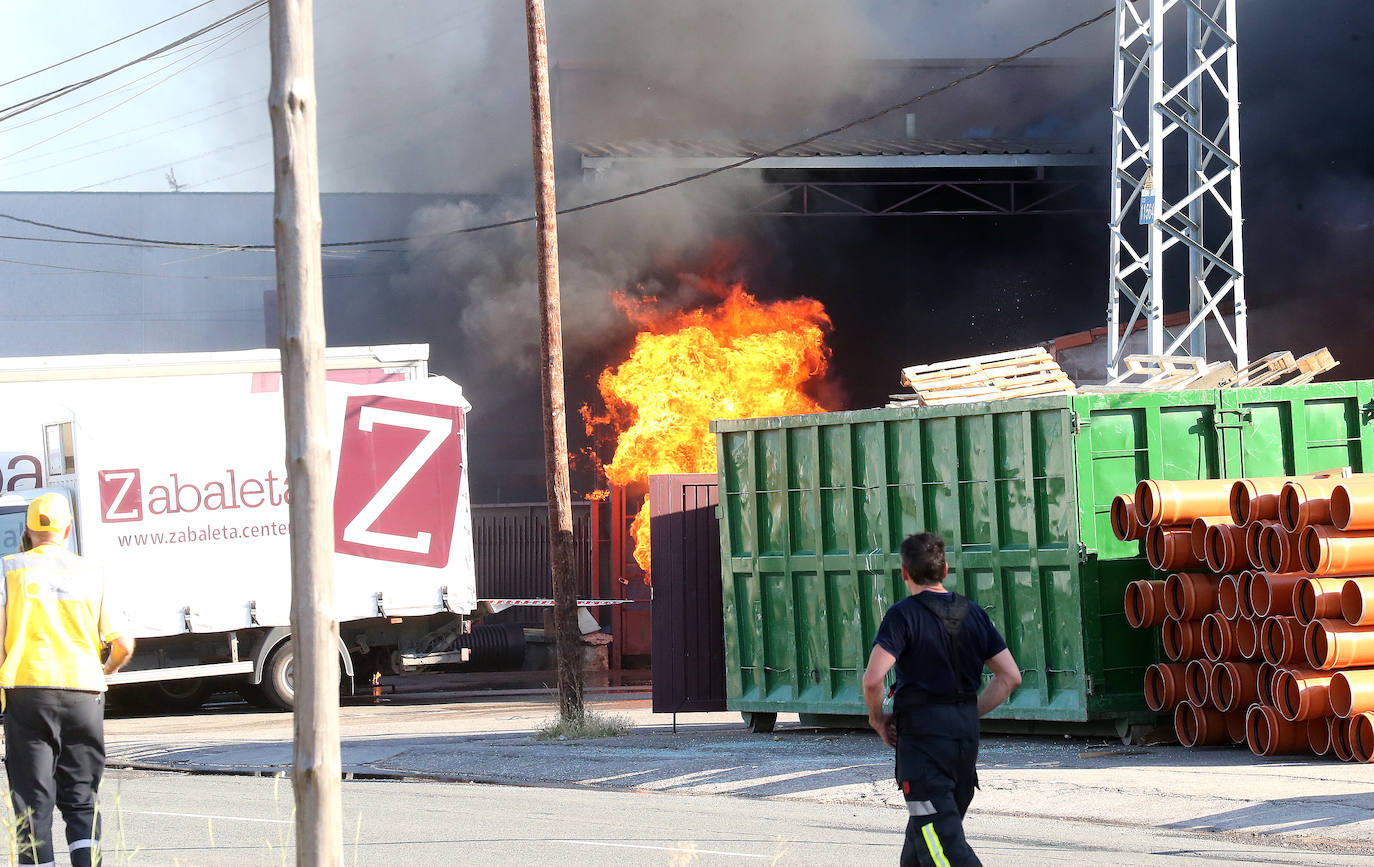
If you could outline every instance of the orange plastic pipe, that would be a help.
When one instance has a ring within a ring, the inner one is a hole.
[[[1291,480],[1289,476],[1237,480],[1232,486],[1229,498],[1229,511],[1234,523],[1243,525],[1262,520],[1277,520],[1279,508],[1279,496],[1285,483]]]
[[[1175,618],[1166,618],[1162,624],[1161,635],[1165,655],[1172,661],[1179,662],[1203,657],[1202,638],[1202,629],[1203,625],[1201,621],[1182,621]]]
[[[1347,724],[1347,740],[1351,755],[1351,760],[1362,763],[1368,763],[1374,760],[1374,713],[1363,712],[1351,717]]]
[[[1251,607],[1256,617],[1287,616],[1293,614],[1293,602],[1294,588],[1304,576],[1300,574],[1288,575],[1264,573],[1254,573],[1250,585],[1250,593]]]
[[[1146,479],[1138,483],[1134,499],[1142,519],[1150,526],[1187,524],[1198,517],[1227,514],[1230,510],[1230,489],[1235,480],[1204,480],[1170,481]]]
[[[1334,673],[1330,680],[1328,695],[1331,710],[1336,716],[1347,717],[1368,711],[1374,711],[1374,669],[1349,669]]]
[[[1265,570],[1261,547],[1262,535],[1268,527],[1277,526],[1276,522],[1261,520],[1245,525],[1245,552],[1248,563],[1256,570]]]
[[[1225,715],[1216,709],[1196,706],[1186,701],[1179,704],[1175,709],[1174,721],[1176,734],[1180,743],[1187,747],[1218,745],[1230,742]]]
[[[1271,663],[1264,662],[1259,665],[1256,675],[1257,694],[1261,703],[1274,705],[1273,683],[1279,669]]]
[[[1157,570],[1167,572],[1196,570],[1204,567],[1204,563],[1193,554],[1191,540],[1192,534],[1191,529],[1173,529],[1163,526],[1151,526],[1146,533],[1145,541],[1146,557],[1151,566]]]
[[[1274,677],[1272,703],[1284,718],[1292,722],[1303,721],[1331,715],[1331,706],[1329,698],[1329,689],[1333,674],[1309,669],[1280,669]]]
[[[1235,618],[1237,648],[1242,658],[1248,660],[1262,660],[1259,647],[1259,622],[1255,618],[1245,617]]]
[[[1355,532],[1347,533],[1325,525],[1310,525],[1301,532],[1299,546],[1302,570],[1314,576],[1357,575],[1374,574],[1374,532]]]
[[[1242,709],[1224,714],[1229,742],[1235,744],[1246,744],[1246,711]]]
[[[1249,562],[1244,550],[1245,528],[1232,524],[1222,524],[1209,527],[1206,532],[1205,550],[1207,566],[1213,571],[1219,573],[1228,573],[1244,567]]]
[[[1165,604],[1165,581],[1157,580],[1137,580],[1126,585],[1124,608],[1128,624],[1135,628],[1148,628],[1162,624],[1167,616]]]
[[[1318,717],[1306,720],[1306,729],[1309,748],[1313,753],[1319,756],[1324,755],[1331,751],[1330,717]]]
[[[1247,741],[1252,753],[1261,756],[1269,756],[1305,752],[1309,750],[1305,723],[1301,725],[1292,723],[1282,719],[1274,708],[1266,705],[1254,704],[1247,711]]]
[[[1110,512],[1110,522],[1113,533],[1120,541],[1134,541],[1144,538],[1144,528],[1139,519],[1133,497],[1126,495],[1118,495],[1112,500]]]
[[[1255,615],[1252,605],[1251,587],[1256,572],[1249,570],[1244,570],[1237,575],[1237,587],[1239,614],[1243,616],[1254,617]]]
[[[1184,681],[1187,700],[1198,707],[1205,707],[1211,705],[1210,690],[1212,675],[1215,663],[1206,659],[1193,659],[1186,664]]]
[[[1343,620],[1314,620],[1305,629],[1304,646],[1308,659],[1314,669],[1328,670],[1374,665],[1374,627],[1352,627]]]
[[[1301,573],[1302,567],[1299,549],[1299,539],[1286,531],[1278,523],[1270,526],[1261,534],[1260,542],[1261,554],[1266,563],[1265,571],[1275,574]]]
[[[1194,556],[1205,563],[1207,555],[1206,548],[1206,534],[1211,527],[1221,525],[1233,525],[1229,516],[1209,516],[1196,518],[1191,524],[1191,543]]]
[[[1342,616],[1341,599],[1341,592],[1347,578],[1329,578],[1303,577],[1294,588],[1294,613],[1304,627],[1313,620],[1326,619]]]
[[[1345,620],[1352,626],[1363,626],[1374,625],[1374,577],[1365,576],[1347,579],[1343,584],[1340,595],[1341,605],[1341,612]]]
[[[1353,757],[1349,737],[1349,720],[1339,717],[1331,717],[1327,719],[1332,753],[1339,759],[1343,761],[1351,761]]]
[[[1223,617],[1216,611],[1205,616],[1202,622],[1202,649],[1207,658],[1213,662],[1240,658],[1235,622]]]
[[[1223,576],[1218,586],[1218,602],[1219,610],[1224,616],[1233,619],[1240,615],[1240,603],[1239,580],[1238,575],[1228,574]]]
[[[1295,617],[1276,616],[1264,619],[1261,623],[1259,641],[1261,653],[1265,661],[1277,667],[1282,667],[1304,659],[1304,640],[1302,628]]]
[[[1214,666],[1209,685],[1209,694],[1212,701],[1218,709],[1228,713],[1242,710],[1258,700],[1257,678],[1258,664],[1241,662],[1227,661]]]
[[[1366,480],[1344,480],[1332,490],[1330,497],[1330,508],[1331,524],[1344,531],[1374,530],[1374,481]]]
[[[1297,532],[1310,524],[1324,524],[1330,522],[1330,497],[1333,490],[1345,480],[1338,478],[1326,479],[1292,479],[1285,484],[1279,499],[1279,520],[1288,532]]]
[[[1185,677],[1186,665],[1182,663],[1156,663],[1146,669],[1144,681],[1144,693],[1147,706],[1154,712],[1169,712],[1186,697]]]
[[[1182,620],[1200,619],[1206,615],[1218,609],[1218,589],[1222,576],[1203,573],[1173,573],[1166,580],[1165,603],[1168,614]]]

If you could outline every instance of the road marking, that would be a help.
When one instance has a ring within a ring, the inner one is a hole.
[[[218,815],[212,814],[198,814],[152,811],[136,811],[125,809],[120,809],[120,813],[127,814],[172,817],[224,820],[230,821],[255,822],[290,825],[294,824],[294,820],[267,819],[263,818]]]
[[[775,856],[725,851],[699,849],[683,847],[674,847],[619,843],[589,840],[561,840],[560,842],[568,844],[661,851],[692,854],[714,854],[747,858],[766,859],[771,859]]]

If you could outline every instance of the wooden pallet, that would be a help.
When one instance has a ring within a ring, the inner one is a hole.
[[[1327,347],[1323,347],[1297,359],[1295,363],[1295,372],[1293,376],[1283,381],[1283,385],[1291,385],[1304,384],[1310,382],[1317,376],[1333,369],[1340,364],[1332,355]]]
[[[1165,356],[1136,354],[1126,357],[1123,361],[1126,370],[1107,382],[1107,387],[1153,390],[1180,390],[1209,375],[1209,364],[1205,359],[1191,356]]]
[[[1327,348],[1322,348],[1295,360],[1291,352],[1275,352],[1255,361],[1238,371],[1228,362],[1208,363],[1198,357],[1138,355],[1128,356],[1123,361],[1126,371],[1102,386],[1081,386],[1080,391],[1094,393],[1111,393],[1150,390],[1172,390],[1304,384],[1339,365]]]
[[[1222,385],[1229,387],[1253,387],[1269,385],[1292,385],[1310,383],[1314,378],[1335,368],[1339,363],[1332,355],[1327,347],[1323,347],[1296,359],[1290,351],[1270,353],[1236,372],[1235,376]]]
[[[1043,347],[1033,348],[909,367],[902,369],[901,382],[913,389],[909,394],[890,395],[889,407],[942,405],[955,403],[1074,393],[1076,387]]]

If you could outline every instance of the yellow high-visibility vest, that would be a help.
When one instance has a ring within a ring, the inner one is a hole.
[[[3,607],[6,623],[4,644],[6,657],[0,668],[0,688],[23,687],[59,688],[103,692],[106,688],[100,657],[102,645],[119,638],[123,625],[116,609],[108,604],[103,570],[57,544],[45,544],[27,552],[6,556],[0,562],[4,572]]]

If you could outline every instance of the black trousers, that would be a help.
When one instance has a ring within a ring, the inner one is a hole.
[[[904,867],[982,867],[964,835],[963,822],[978,783],[976,769],[978,746],[976,708],[946,705],[929,707],[903,715],[898,721],[899,733],[897,751],[896,778],[903,791],[909,814],[900,864]]]
[[[17,821],[18,863],[22,865],[53,864],[52,823],[54,804],[62,812],[72,867],[88,867],[99,862],[100,828],[96,798],[106,762],[103,730],[104,694],[60,689],[18,688],[6,690],[4,718],[5,756],[12,805]]]

